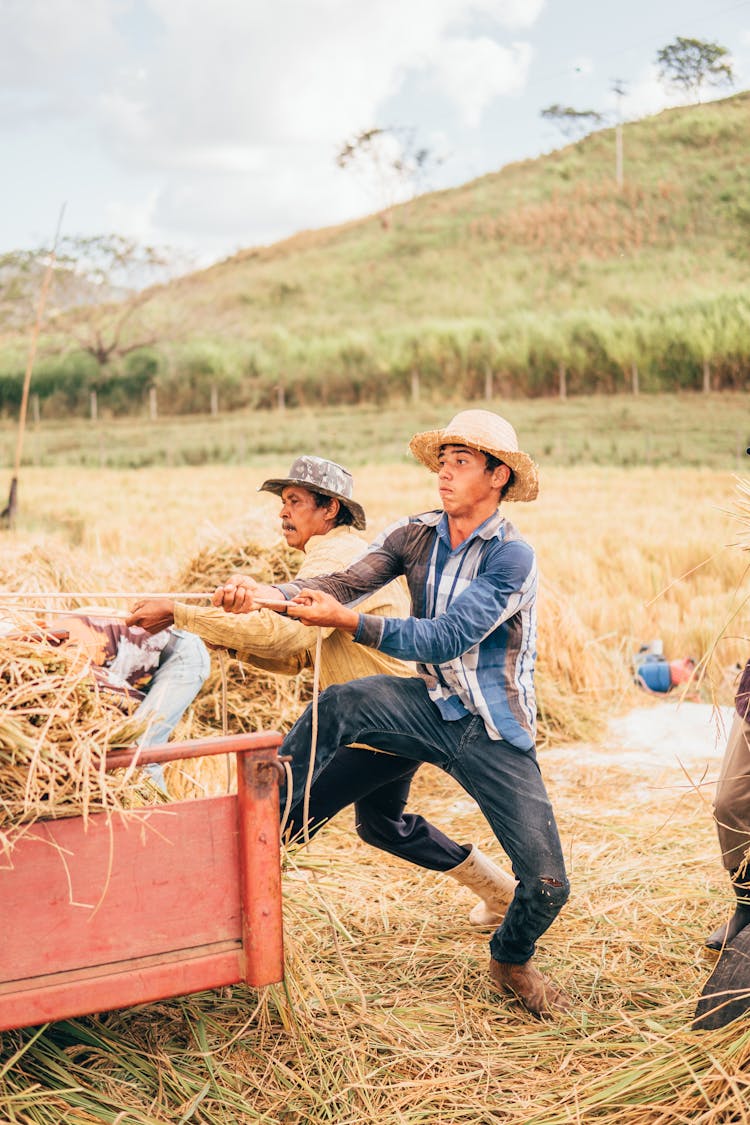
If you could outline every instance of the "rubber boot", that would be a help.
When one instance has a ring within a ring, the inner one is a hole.
[[[445,872],[462,885],[466,886],[479,896],[480,900],[470,911],[469,920],[472,925],[479,927],[496,927],[502,920],[515,892],[516,882],[513,876],[497,866],[473,844],[469,856],[454,868]]]
[[[717,951],[721,951],[736,937],[738,933],[750,924],[750,873],[743,869],[741,873],[739,868],[730,873],[733,889],[738,902],[734,913],[730,919],[715,930],[706,940],[705,944],[707,948]]]

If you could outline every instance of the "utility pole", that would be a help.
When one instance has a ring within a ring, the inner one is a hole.
[[[617,99],[616,108],[615,140],[616,144],[616,182],[618,189],[622,189],[624,180],[623,169],[623,141],[622,118],[622,99],[626,92],[626,83],[620,79],[613,79],[611,88]]]

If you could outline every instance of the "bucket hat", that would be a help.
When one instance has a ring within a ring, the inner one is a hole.
[[[268,491],[280,496],[286,487],[297,485],[317,493],[337,499],[352,515],[354,527],[359,530],[366,529],[366,518],[364,510],[357,502],[352,499],[353,481],[351,473],[344,467],[334,462],[313,455],[303,455],[293,462],[286,478],[268,479],[260,485],[258,491]]]
[[[502,500],[532,501],[538,494],[538,468],[529,455],[519,449],[517,434],[512,425],[499,415],[483,410],[465,410],[457,414],[445,428],[418,433],[410,441],[409,448],[415,457],[435,473],[439,468],[439,455],[441,446],[448,444],[460,444],[490,454],[508,466],[513,474]]]

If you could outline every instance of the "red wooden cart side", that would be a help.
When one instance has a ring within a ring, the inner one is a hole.
[[[0,1031],[132,1005],[241,982],[259,986],[283,980],[283,960],[279,829],[279,733],[267,732],[174,743],[138,752],[138,763],[161,762],[220,753],[237,752],[237,794],[117,812],[39,822],[13,847],[7,866],[0,870]],[[107,769],[132,764],[134,751],[108,755]]]

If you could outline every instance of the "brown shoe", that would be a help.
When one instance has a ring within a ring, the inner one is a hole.
[[[516,996],[535,1017],[551,1016],[558,1012],[565,1012],[571,1010],[572,1002],[568,995],[534,967],[531,960],[521,964],[503,963],[491,958],[489,969],[491,981],[500,990]]]

